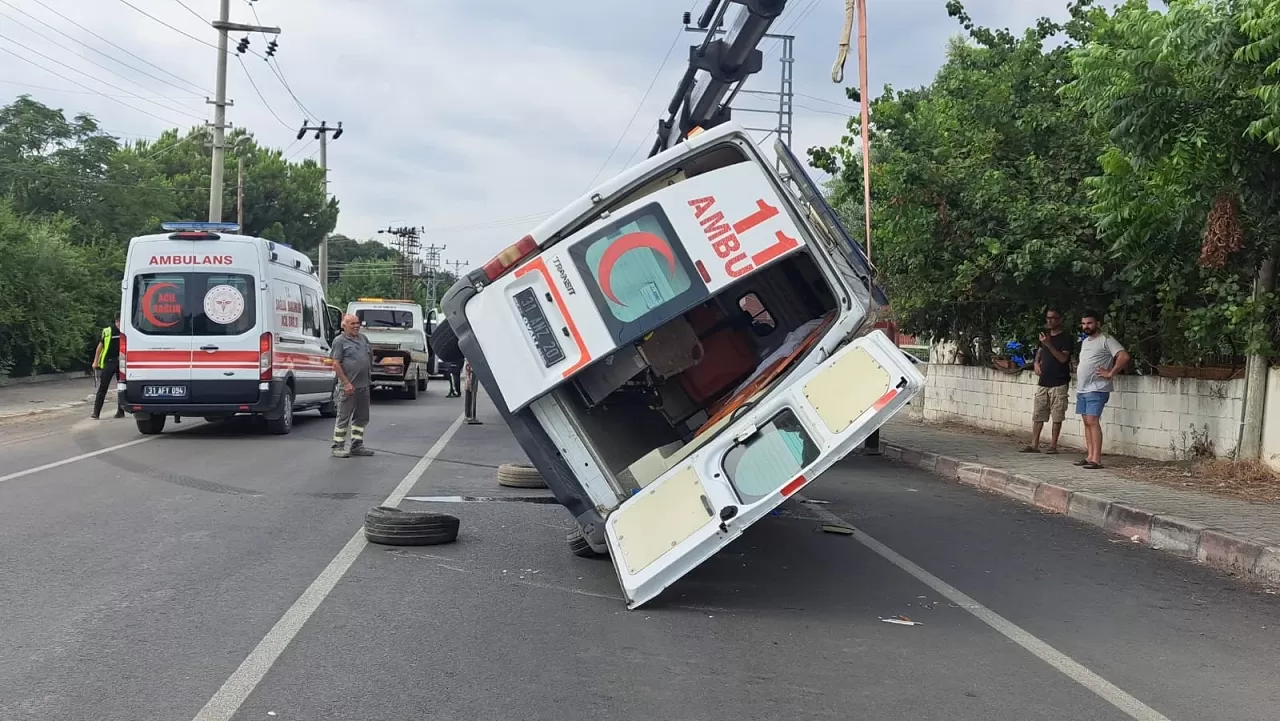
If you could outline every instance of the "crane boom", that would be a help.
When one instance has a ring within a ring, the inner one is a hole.
[[[762,69],[763,55],[758,46],[774,22],[782,13],[788,0],[711,0],[698,20],[697,27],[706,30],[706,37],[698,44],[690,47],[689,64],[668,107],[667,118],[659,120],[656,142],[649,153],[651,157],[679,143],[696,127],[707,129],[729,121],[731,113],[729,105],[746,79]],[[735,14],[726,26],[725,20],[731,6],[737,6]],[[722,27],[727,29],[722,37],[716,37]]]

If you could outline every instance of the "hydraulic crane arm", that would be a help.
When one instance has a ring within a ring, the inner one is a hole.
[[[682,141],[690,131],[697,127],[708,129],[730,120],[730,104],[747,78],[762,69],[763,55],[758,46],[773,23],[782,13],[788,0],[711,0],[698,20],[697,27],[706,30],[706,36],[699,44],[690,47],[689,64],[668,107],[668,118],[659,121],[657,139],[649,154],[650,158]],[[725,20],[732,8],[733,16],[726,26]],[[716,37],[722,27],[728,29],[722,37]]]

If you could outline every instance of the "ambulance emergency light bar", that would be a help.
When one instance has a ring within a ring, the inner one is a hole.
[[[175,222],[165,222],[161,223],[162,230],[173,232],[193,231],[206,232],[218,232],[237,233],[242,229],[238,223],[203,221],[177,221]]]
[[[757,47],[786,6],[788,0],[710,0],[708,5],[698,20],[697,27],[708,32],[701,43],[690,47],[689,64],[668,107],[668,118],[658,122],[658,137],[648,156],[652,157],[686,139],[694,128],[710,129],[730,120],[730,104],[747,78],[759,72],[763,65],[763,54]],[[725,19],[731,5],[737,7],[727,26]],[[715,37],[722,26],[728,28],[722,38]],[[685,13],[686,26],[691,16]]]

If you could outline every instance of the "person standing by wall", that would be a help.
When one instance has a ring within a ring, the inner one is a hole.
[[[1101,469],[1102,435],[1100,417],[1113,389],[1112,379],[1130,363],[1130,356],[1118,340],[1102,332],[1102,315],[1095,311],[1087,311],[1082,315],[1081,326],[1086,336],[1081,345],[1077,376],[1077,388],[1076,411],[1083,419],[1086,444],[1086,458],[1074,463],[1087,469]]]
[[[1033,424],[1031,443],[1020,452],[1039,453],[1041,436],[1045,422],[1052,422],[1050,444],[1045,453],[1058,454],[1058,444],[1068,404],[1068,389],[1071,374],[1070,359],[1074,344],[1069,334],[1064,331],[1062,313],[1051,307],[1045,314],[1047,330],[1039,333],[1039,346],[1035,354],[1033,365],[1038,381],[1034,399]]]
[[[108,391],[112,385],[116,384],[119,371],[120,323],[120,315],[118,311],[112,324],[102,329],[102,335],[94,354],[91,367],[98,372],[97,383],[92,419],[98,420]],[[114,418],[123,418],[125,413],[118,405]]]
[[[334,457],[343,458],[351,456],[371,456],[375,453],[364,446],[364,434],[370,415],[371,371],[373,360],[370,341],[360,330],[360,319],[353,314],[344,314],[341,324],[343,332],[334,339],[330,356],[333,360],[340,391],[331,452]],[[351,441],[350,449],[345,448],[349,431]]]

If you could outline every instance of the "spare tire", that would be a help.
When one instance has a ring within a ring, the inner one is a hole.
[[[438,359],[450,363],[460,363],[465,359],[460,349],[457,336],[447,319],[442,319],[433,330],[429,342]]]
[[[411,512],[388,506],[378,506],[368,511],[365,516],[364,531],[366,539],[372,543],[397,546],[420,546],[450,543],[457,539],[460,525],[459,519],[452,515],[430,512]]]
[[[547,488],[547,484],[535,467],[529,464],[515,463],[501,464],[497,471],[497,478],[499,485],[514,488]]]

